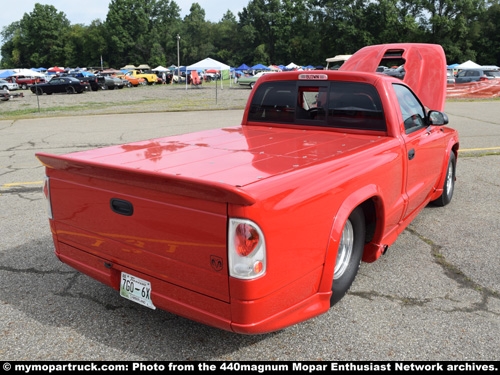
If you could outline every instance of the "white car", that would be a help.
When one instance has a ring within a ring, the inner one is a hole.
[[[12,91],[20,89],[18,84],[14,82],[14,83],[7,81],[3,79],[0,79],[0,89]]]

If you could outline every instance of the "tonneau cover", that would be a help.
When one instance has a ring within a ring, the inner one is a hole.
[[[243,188],[257,181],[313,164],[329,158],[337,157],[368,144],[373,144],[373,136],[351,134],[347,137],[344,133],[309,130],[305,132],[301,129],[271,128],[259,126],[238,126],[156,139],[61,155],[38,153],[37,156],[44,165],[50,168],[68,170],[74,173],[165,191],[176,194],[192,196],[209,200],[247,205],[253,204],[256,200]]]

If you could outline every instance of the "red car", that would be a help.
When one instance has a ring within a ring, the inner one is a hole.
[[[202,323],[237,333],[256,334],[278,330],[325,313],[346,295],[355,278],[361,261],[372,262],[381,257],[411,222],[427,205],[446,206],[453,196],[459,142],[457,132],[446,125],[449,120],[443,111],[446,92],[446,62],[442,46],[426,44],[391,44],[366,47],[349,58],[339,70],[297,71],[265,75],[258,80],[250,95],[241,123],[230,127],[142,141],[61,155],[36,153],[46,169],[45,191],[56,255],[63,262],[118,291],[122,297],[152,309],[163,309]],[[377,66],[404,63],[406,72],[403,80],[376,72]]]

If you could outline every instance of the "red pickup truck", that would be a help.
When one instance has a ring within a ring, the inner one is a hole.
[[[123,297],[152,309],[159,308],[220,329],[245,334],[254,334],[275,331],[325,313],[347,293],[356,276],[361,261],[372,262],[380,257],[428,203],[446,206],[453,196],[459,139],[456,131],[447,126],[448,118],[443,111],[446,92],[446,64],[442,46],[427,44],[391,44],[365,47],[356,53],[337,71],[292,71],[263,76],[257,82],[245,108],[241,125],[60,155],[36,153],[46,170],[44,191],[49,207],[49,220],[57,257],[77,270],[117,290]],[[405,62],[405,77],[400,79],[376,72],[377,67],[395,59]]]
[[[29,76],[21,75],[16,75],[18,76],[13,76],[11,77],[12,81],[17,83],[21,89],[25,90],[32,86],[33,85],[40,83],[44,83],[45,79],[42,77]]]

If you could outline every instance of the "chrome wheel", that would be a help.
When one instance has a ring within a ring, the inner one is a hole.
[[[349,264],[352,256],[354,241],[354,232],[352,224],[350,220],[348,220],[345,225],[342,234],[337,254],[334,272],[334,280],[339,278],[343,275]]]
[[[448,197],[451,197],[453,192],[454,186],[453,179],[454,181],[454,167],[452,163],[449,163],[446,177],[445,186],[445,192]]]

